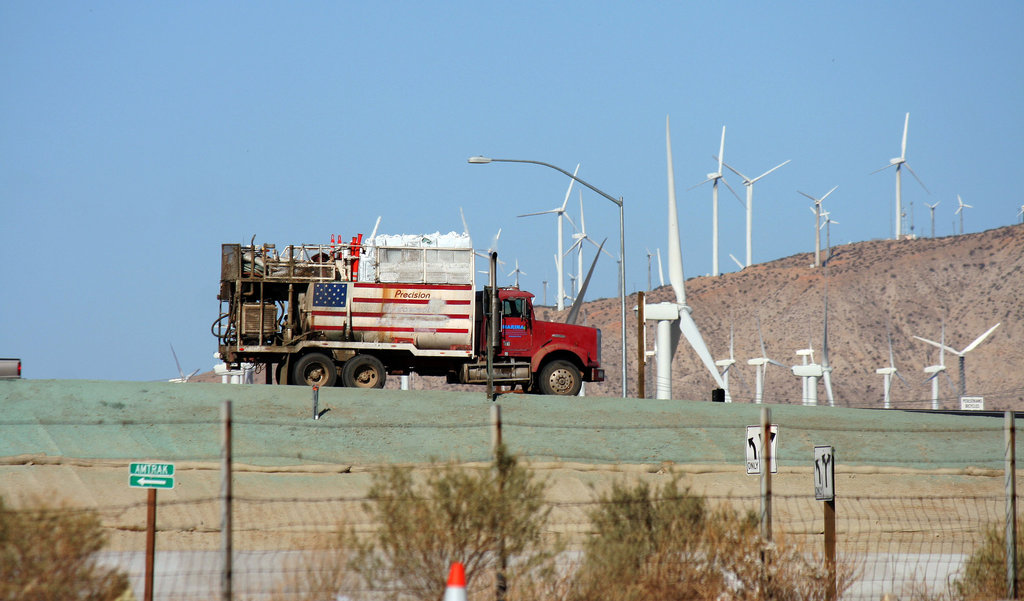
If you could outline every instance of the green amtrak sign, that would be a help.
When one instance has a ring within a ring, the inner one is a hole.
[[[174,465],[169,463],[130,463],[130,471],[129,486],[134,487],[149,488],[172,489],[174,486]]]

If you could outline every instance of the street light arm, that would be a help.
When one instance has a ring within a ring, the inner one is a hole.
[[[493,162],[522,163],[536,164],[550,168],[563,174],[605,198],[622,207],[622,201],[613,197],[590,184],[584,180],[561,168],[551,164],[544,162],[532,160],[506,159],[483,157],[469,157],[468,162],[472,164],[485,164]]]

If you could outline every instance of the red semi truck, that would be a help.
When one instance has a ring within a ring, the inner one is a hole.
[[[605,378],[600,364],[601,332],[595,328],[537,320],[533,310],[533,294],[515,288],[475,289],[475,254],[468,236],[456,234],[432,234],[420,236],[378,236],[364,243],[360,237],[327,245],[290,245],[278,251],[274,245],[222,244],[220,293],[221,314],[211,330],[218,339],[220,358],[232,367],[247,362],[274,374],[278,383],[369,388],[382,388],[387,375],[416,374],[447,377],[448,383],[487,384],[487,356],[493,292],[497,297],[497,340],[493,347],[492,382],[543,394],[578,395],[583,381],[598,382]]]

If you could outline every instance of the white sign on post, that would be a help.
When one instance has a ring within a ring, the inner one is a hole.
[[[746,426],[746,444],[745,448],[746,456],[746,473],[749,475],[756,475],[760,474],[761,430],[761,425]],[[778,468],[777,460],[778,436],[779,428],[777,424],[772,424],[769,429],[770,433],[770,469],[771,473],[778,473]]]
[[[983,397],[974,397],[962,396],[960,399],[961,410],[980,411],[984,411],[984,401]]]
[[[834,448],[830,446],[814,446],[814,483],[815,499],[821,501],[834,501],[835,495],[834,475],[835,471],[834,464]]]

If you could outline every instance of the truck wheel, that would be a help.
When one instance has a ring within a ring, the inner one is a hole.
[[[573,396],[578,395],[582,385],[582,376],[578,368],[571,361],[557,360],[547,364],[539,371],[539,386],[542,393],[548,395],[554,395]]]
[[[385,382],[386,374],[383,363],[377,358],[371,355],[359,354],[346,362],[342,371],[342,379],[344,386],[358,388],[382,388]]]
[[[326,355],[314,352],[305,355],[296,362],[293,371],[293,380],[295,384],[311,386],[328,387],[333,385],[337,377],[337,369],[332,359]]]

